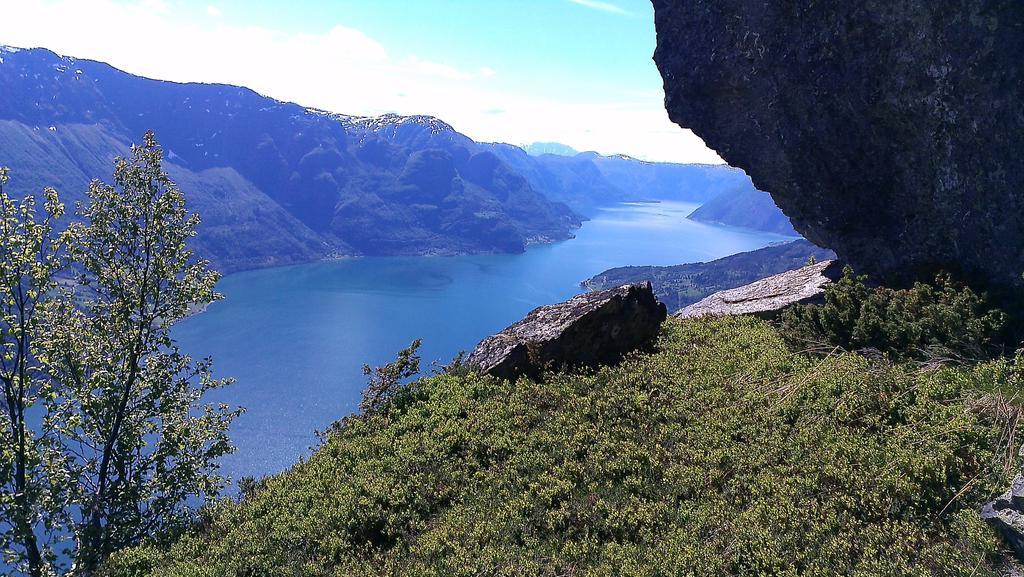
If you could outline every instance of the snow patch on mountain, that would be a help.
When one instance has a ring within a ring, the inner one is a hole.
[[[391,113],[375,116],[334,115],[348,129],[361,130],[371,132],[376,132],[408,126],[416,126],[427,130],[432,134],[438,134],[454,132],[454,128],[447,123],[433,116],[423,115],[403,116]]]

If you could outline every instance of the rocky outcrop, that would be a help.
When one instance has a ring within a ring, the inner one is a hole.
[[[603,291],[579,295],[563,303],[536,308],[520,321],[481,342],[469,357],[466,363],[478,367],[484,373],[510,379],[523,375],[535,378],[548,368],[555,369],[603,365],[617,362],[623,355],[648,343],[655,337],[667,315],[665,306],[655,299],[651,283],[626,285]]]
[[[817,261],[833,260],[837,256],[831,251],[820,248],[805,240],[798,240],[733,255],[708,262],[666,266],[635,266],[610,269],[582,282],[581,286],[590,290],[601,290],[625,284],[651,280],[657,299],[666,304],[669,311],[675,312],[716,292],[742,286],[763,278],[803,266],[811,258]]]
[[[1015,478],[1010,488],[998,498],[984,506],[982,512],[982,518],[999,531],[1007,542],[1014,550],[1019,561],[1024,562],[1024,475],[1018,474]]]
[[[654,0],[657,34],[656,62],[665,81],[667,111],[675,122],[694,131],[730,164],[745,170],[759,189],[768,191],[799,232],[814,243],[831,248],[858,271],[897,284],[945,266],[994,285],[1020,287],[1024,261],[1024,168],[1019,156],[1024,147],[1024,4],[1015,0],[866,0],[859,2],[728,0]]]
[[[785,307],[795,304],[804,304],[821,300],[826,286],[835,280],[841,272],[841,268],[835,260],[822,262],[774,275],[744,286],[715,293],[679,311],[676,316],[683,318],[749,314],[765,317],[773,317]]]

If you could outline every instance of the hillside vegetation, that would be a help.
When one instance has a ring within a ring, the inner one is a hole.
[[[940,273],[932,284],[919,282],[907,289],[894,289],[882,286],[868,286],[868,276],[856,275],[848,265],[838,280],[825,288],[824,303],[793,305],[782,312],[779,325],[785,338],[797,348],[822,345],[883,355],[899,360],[923,362],[973,362],[999,355],[1013,339],[1012,334],[1019,332],[1017,314],[1008,314],[993,304],[986,293],[979,294],[947,273]]]
[[[116,554],[106,571],[108,577],[250,575],[300,576],[339,575],[979,575],[995,568],[1003,559],[996,536],[977,516],[978,505],[997,493],[1018,461],[1012,442],[1019,410],[993,389],[1020,388],[1024,375],[1011,360],[998,360],[968,368],[919,369],[846,352],[817,357],[794,353],[769,324],[749,318],[666,322],[655,352],[631,357],[620,366],[586,374],[551,374],[542,382],[497,380],[457,366],[409,385],[379,410],[345,420],[309,460],[280,475],[246,486],[241,499],[211,506],[187,533]]]

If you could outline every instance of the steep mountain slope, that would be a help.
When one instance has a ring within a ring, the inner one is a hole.
[[[745,187],[723,192],[702,205],[687,217],[693,220],[708,223],[717,223],[748,228],[785,235],[797,235],[788,217],[779,210],[769,194],[757,190],[751,187]]]
[[[201,233],[195,244],[200,253],[212,257],[219,269],[228,272],[265,266],[313,261],[347,249],[339,242],[325,240],[270,198],[233,168],[212,168],[193,171],[175,163],[173,158],[165,163],[165,168],[188,195],[190,207],[202,215]],[[126,153],[131,142],[131,136],[112,128],[108,122],[92,124],[70,123],[44,127],[32,126],[12,120],[0,120],[0,164],[12,167],[11,182],[7,189],[15,194],[36,193],[46,186],[56,186],[69,206],[83,199],[89,182],[96,178],[109,179],[115,157]]]
[[[193,207],[205,214],[199,243],[225,271],[310,260],[338,254],[450,254],[472,252],[520,252],[530,243],[568,238],[580,220],[567,206],[551,202],[527,181],[440,120],[427,117],[360,119],[310,110],[232,86],[161,82],[127,74],[102,63],[63,57],[42,49],[20,50],[4,48],[0,65],[0,162],[13,170],[12,190],[31,192],[47,184],[57,187],[69,201],[79,200],[89,180],[109,176],[111,159],[151,128],[164,146],[171,174],[182,183]]]

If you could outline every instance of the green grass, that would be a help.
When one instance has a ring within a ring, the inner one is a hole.
[[[989,391],[1021,380],[1011,361],[998,361],[970,369],[921,370],[847,353],[817,359],[791,352],[768,323],[746,318],[666,322],[657,351],[590,374],[553,374],[543,382],[506,382],[460,370],[418,381],[379,413],[350,420],[307,461],[262,483],[239,503],[225,502],[211,508],[197,527],[170,545],[148,545],[118,554],[107,569],[110,576],[285,576],[406,575],[413,576],[536,575],[986,575],[1001,559],[997,536],[977,517],[977,506],[1000,490],[1017,455],[1007,446],[1017,409]]]

